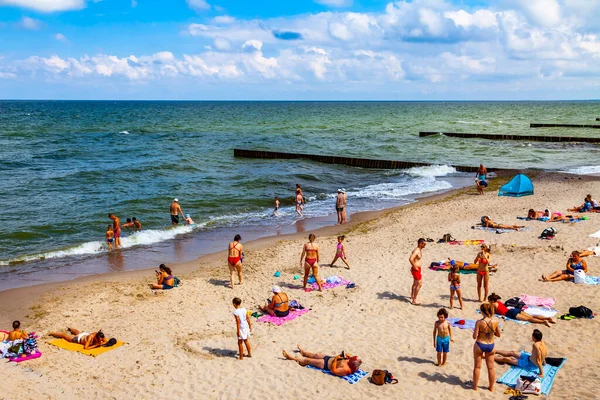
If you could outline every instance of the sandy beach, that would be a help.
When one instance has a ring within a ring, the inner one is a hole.
[[[576,223],[520,221],[515,217],[527,215],[527,209],[562,211],[580,203],[587,193],[600,196],[600,179],[593,177],[532,172],[536,195],[522,198],[498,197],[493,189],[479,197],[473,187],[385,212],[376,219],[315,231],[321,251],[321,278],[336,274],[357,284],[352,290],[341,286],[320,293],[301,290],[299,262],[301,249],[308,233],[245,243],[244,284],[230,289],[225,253],[214,254],[185,265],[172,265],[175,274],[183,280],[181,288],[154,294],[147,285],[154,282],[153,269],[128,273],[94,276],[74,282],[0,292],[2,329],[7,329],[11,320],[19,317],[24,328],[40,335],[41,358],[19,364],[1,362],[0,371],[5,380],[0,398],[59,399],[189,398],[194,399],[324,398],[329,399],[398,398],[438,399],[442,396],[493,399],[507,398],[504,385],[497,384],[494,394],[487,391],[487,373],[483,367],[478,393],[471,391],[473,331],[455,329],[446,367],[435,367],[436,353],[432,343],[432,331],[438,308],[449,307],[447,273],[428,270],[430,262],[450,258],[472,262],[478,251],[478,246],[438,244],[437,240],[449,232],[458,240],[482,239],[491,245],[493,262],[499,264],[499,271],[491,276],[490,289],[505,299],[523,294],[556,298],[557,316],[568,312],[569,307],[584,305],[597,312],[600,308],[599,286],[577,285],[571,282],[548,283],[539,281],[540,276],[563,268],[571,251],[596,245],[599,240],[588,236],[600,229],[600,214],[589,214],[589,220]],[[532,329],[541,329],[551,357],[565,357],[569,360],[557,375],[551,394],[553,398],[587,399],[598,398],[596,385],[599,375],[600,341],[597,319],[559,321],[550,328],[542,325],[521,325],[505,320],[495,348],[530,351]],[[238,361],[232,297],[241,297],[243,306],[253,311],[269,297],[272,285],[281,285],[289,296],[311,310],[305,315],[278,327],[253,321],[253,358]],[[361,356],[364,370],[387,369],[399,379],[399,384],[377,387],[365,378],[355,385],[282,359],[281,350],[293,351],[298,343],[312,351],[338,354],[341,350]],[[107,335],[129,343],[95,358],[48,345],[48,332],[69,326],[89,331],[103,330]],[[435,239],[423,250],[423,287],[419,296],[424,305],[412,306],[408,299],[412,279],[408,258],[419,237]],[[461,275],[465,308],[450,310],[450,317],[479,320],[475,275]],[[490,215],[494,221],[509,224],[523,224],[531,230],[499,234],[471,229],[483,215]],[[343,231],[351,269],[327,266],[335,254],[336,234]],[[589,275],[600,276],[600,259],[588,256]],[[549,225],[559,230],[555,240],[542,240],[537,237]],[[497,379],[509,368],[495,364]],[[496,178],[491,185],[494,189],[509,178]]]

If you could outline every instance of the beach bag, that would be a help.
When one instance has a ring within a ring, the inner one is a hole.
[[[521,301],[519,297],[514,297],[505,301],[504,303],[506,307],[519,308],[521,309],[525,307],[525,303],[522,301]]]
[[[515,390],[522,392],[524,394],[532,394],[539,395],[541,391],[541,380],[536,377],[521,375],[517,380]]]
[[[180,285],[181,281],[178,277],[175,276],[174,279],[174,287],[178,287]]]
[[[372,383],[379,386],[383,385],[387,383],[393,384],[397,384],[398,380],[394,378],[392,374],[386,370],[381,370],[377,369],[372,372],[371,379],[371,383]]]
[[[584,284],[586,279],[586,275],[584,270],[580,269],[574,271],[574,283],[577,284]]]
[[[28,336],[23,343],[23,351],[26,355],[30,355],[38,352],[38,347],[36,337],[34,332],[33,332],[28,335]]]
[[[540,238],[547,239],[552,239],[556,235],[557,231],[556,229],[552,227],[548,227],[541,233]]]
[[[455,241],[455,240],[450,233],[446,233],[448,234],[444,234],[441,241],[442,242],[446,243]]]
[[[584,306],[581,306],[577,307],[570,307],[569,310],[569,314],[578,318],[589,318],[593,316],[593,311],[590,309]]]

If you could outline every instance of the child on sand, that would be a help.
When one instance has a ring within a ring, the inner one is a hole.
[[[451,266],[451,271],[448,275],[448,280],[450,283],[450,309],[453,309],[454,296],[456,292],[458,298],[460,306],[459,308],[462,309],[463,307],[463,303],[461,291],[460,286],[460,282],[461,284],[459,273],[458,275],[459,270],[459,266],[455,264]]]
[[[251,357],[251,348],[248,340],[252,329],[251,322],[246,309],[241,307],[242,300],[237,297],[233,299],[233,304],[235,311],[233,312],[236,322],[239,352],[239,359],[242,360],[244,359],[243,345],[245,344],[248,353],[247,357]]]
[[[447,358],[447,354],[449,351],[450,342],[454,343],[452,336],[451,326],[447,320],[448,316],[448,311],[444,308],[440,308],[437,314],[439,320],[434,323],[433,338],[433,344],[437,352],[437,366],[441,366],[445,365]]]
[[[106,239],[109,250],[113,250],[114,234],[114,233],[113,229],[111,225],[108,225],[106,233]]]
[[[9,332],[8,336],[8,340],[10,341],[19,340],[23,340],[27,338],[27,335],[25,331],[20,329],[20,321],[17,320],[12,323],[13,331]]]
[[[343,235],[337,237],[338,242],[337,244],[336,253],[334,258],[330,265],[332,267],[339,257],[346,265],[348,270],[349,269],[350,269],[349,263],[347,262],[345,254],[345,249],[343,245],[343,240],[344,242],[345,236]]]

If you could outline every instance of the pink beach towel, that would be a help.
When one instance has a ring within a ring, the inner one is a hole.
[[[335,283],[331,284],[332,283],[323,282],[322,285],[323,290],[334,288],[340,286],[345,286],[352,282],[350,282],[340,277],[340,282]],[[305,289],[305,291],[309,292],[315,290],[319,290],[318,286],[316,282],[315,282],[311,284],[309,288]]]
[[[278,317],[269,315],[265,315],[261,317],[257,320],[258,322],[271,323],[274,325],[279,326],[283,325],[285,322],[290,321],[297,318],[301,316],[310,310],[306,308],[301,310],[294,310],[289,313],[286,317]]]
[[[534,296],[530,296],[525,294],[522,294],[520,298],[521,301],[527,305],[532,306],[537,306],[550,308],[555,304],[556,300],[553,298],[546,298]]]

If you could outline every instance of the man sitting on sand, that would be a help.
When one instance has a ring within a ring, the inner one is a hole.
[[[302,357],[296,357],[292,356],[284,350],[282,350],[282,354],[286,359],[296,361],[299,365],[304,366],[308,365],[328,371],[335,375],[340,377],[350,375],[358,371],[362,361],[356,356],[351,356],[343,354],[336,356],[328,356],[318,353],[311,353],[304,350],[298,345],[298,349]]]
[[[481,224],[485,227],[497,229],[506,229],[513,230],[517,231],[522,228],[525,228],[525,226],[511,225],[506,225],[497,223],[491,220],[489,216],[485,216],[481,217]]]
[[[547,356],[547,349],[545,344],[542,340],[543,336],[542,332],[537,329],[533,330],[532,338],[533,344],[531,353],[523,351],[514,351],[496,350],[495,361],[499,363],[505,363],[517,366],[527,370],[533,370],[537,368],[539,371],[538,377],[543,379],[544,375],[543,365],[545,365],[545,360]]]

